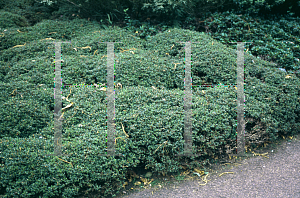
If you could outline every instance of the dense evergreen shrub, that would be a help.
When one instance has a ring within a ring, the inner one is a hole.
[[[24,17],[22,17],[16,14],[14,14],[10,12],[0,10],[0,28],[7,28],[20,27],[24,27],[29,25]]]
[[[49,108],[52,100],[51,101],[50,95],[46,94],[47,93],[46,89],[32,84],[25,81],[20,80],[7,83],[1,82],[1,111],[0,109],[2,121],[0,124],[1,134],[1,138],[7,137],[11,137],[15,138],[20,137],[27,137],[31,136],[45,127],[47,122],[54,118],[53,117]]]
[[[183,150],[184,116],[184,78],[185,52],[184,45],[176,42],[192,41],[200,44],[192,43],[192,70],[193,84],[236,84],[236,45],[227,46],[227,42],[239,40],[240,36],[227,40],[216,33],[216,39],[203,33],[176,28],[162,27],[158,32],[144,26],[128,31],[117,27],[104,29],[97,23],[79,19],[68,21],[45,20],[31,27],[18,28],[20,32],[16,31],[16,27],[7,29],[1,36],[0,76],[1,88],[0,104],[2,125],[0,127],[2,135],[0,145],[0,179],[2,183],[0,191],[5,193],[4,197],[22,196],[67,197],[74,197],[83,192],[98,191],[103,197],[122,189],[127,171],[138,166],[149,169],[153,172],[170,173],[181,170],[180,161],[174,156]],[[286,136],[299,133],[299,117],[300,113],[299,96],[299,77],[297,73],[279,71],[276,65],[253,56],[245,45],[245,97],[246,143],[257,144],[258,141],[272,141],[282,135]],[[236,117],[236,89],[232,87],[217,87],[211,88],[193,87],[193,152],[203,155],[196,159],[203,165],[213,160],[211,156],[223,155],[226,146],[235,147]],[[56,40],[72,42],[62,44],[62,72],[63,84],[89,85],[106,83],[107,44],[98,42],[124,42],[114,44],[115,62],[115,83],[121,83],[123,88],[116,88],[115,99],[116,140],[115,144],[117,152],[125,155],[118,157],[104,157],[97,154],[105,154],[106,146],[106,92],[96,87],[83,86],[63,87],[62,93],[69,101],[63,99],[63,108],[73,102],[72,106],[64,111],[62,150],[67,156],[45,156],[53,153],[53,142],[54,124],[53,120],[54,98],[53,82],[54,70],[54,44],[47,43]],[[239,19],[234,15],[225,15],[230,23],[240,25]],[[297,26],[293,23],[285,25],[297,32]],[[297,35],[292,36],[296,38],[292,49],[297,53]],[[275,36],[290,38],[293,33],[286,35],[282,29],[283,34]],[[141,39],[140,30],[144,30],[147,40]],[[207,20],[213,23],[224,25],[224,21]],[[246,24],[245,29],[254,28],[251,24]],[[257,35],[266,33],[262,31]]]

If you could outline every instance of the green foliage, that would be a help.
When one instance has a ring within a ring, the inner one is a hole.
[[[151,3],[145,3],[142,8],[142,10],[144,10],[148,8],[151,8],[152,12],[159,15],[163,14],[166,16],[168,16],[168,19],[178,16],[180,17],[182,16],[184,12],[184,8],[186,3],[187,2],[182,0],[178,1],[160,0],[155,0]]]
[[[145,14],[149,17],[154,17],[158,18],[162,21],[177,20],[179,21],[189,16],[196,17],[200,16],[206,13],[218,11],[230,11],[235,10],[235,12],[245,14],[245,13],[252,14],[262,13],[266,12],[270,12],[278,8],[278,6],[283,6],[289,12],[297,10],[300,5],[291,4],[287,5],[289,3],[284,0],[258,0],[260,1],[246,0],[241,1],[239,0],[233,0],[229,1],[223,0],[208,0],[210,1],[202,0],[190,0],[186,1],[180,0],[181,1],[159,0],[141,1],[135,2],[137,1],[132,0],[132,5],[129,4],[129,8],[135,12],[132,13],[140,13],[139,17],[136,16],[135,18],[142,18]]]
[[[247,53],[260,57],[265,57],[267,61],[273,62],[279,67],[284,68],[289,72],[294,72],[300,69],[300,63],[299,59],[300,53],[299,49],[300,39],[299,41],[300,28],[296,18],[291,18],[287,16],[281,16],[271,15],[265,19],[256,18],[252,17],[248,14],[240,15],[234,14],[227,11],[223,13],[216,13],[212,14],[207,18],[199,23],[191,25],[192,18],[187,18],[187,20],[178,24],[189,24],[189,25],[186,29],[201,31],[205,31],[215,39],[221,42],[232,49],[236,49],[236,46],[229,43],[232,42],[241,41],[253,43],[245,43]],[[162,31],[165,31],[170,24],[161,24],[157,26],[151,25],[150,23],[140,22],[137,20],[133,20],[126,14],[126,29],[143,39],[147,40],[152,36]],[[123,11],[127,13],[127,9]],[[182,29],[184,25],[181,26]]]
[[[79,19],[68,21],[45,20],[31,27],[18,28],[21,32],[16,31],[16,27],[7,29],[1,36],[0,76],[1,87],[0,114],[3,121],[0,126],[2,137],[0,145],[0,179],[3,183],[0,192],[5,192],[7,197],[19,196],[66,197],[75,197],[81,193],[96,190],[102,197],[114,193],[122,188],[127,170],[142,164],[155,172],[175,172],[181,169],[175,155],[183,151],[184,139],[184,82],[185,52],[184,45],[176,42],[190,41],[199,43],[192,43],[192,70],[193,84],[236,84],[236,45],[227,48],[228,42],[240,39],[251,39],[251,30],[256,28],[250,23],[242,23],[238,16],[226,14],[222,19],[216,14],[213,20],[207,19],[206,24],[209,28],[225,26],[223,32],[218,32],[218,27],[211,36],[194,31],[165,26],[157,29],[147,24],[140,25],[128,17],[128,31],[117,27],[104,28],[97,23]],[[299,74],[282,72],[271,63],[251,55],[250,51],[259,53],[268,52],[255,47],[261,44],[256,41],[254,46],[245,53],[245,109],[247,142],[255,143],[264,139],[273,140],[282,135],[292,135],[298,133],[300,128],[299,121],[300,110],[299,99]],[[235,146],[236,118],[236,89],[232,87],[216,87],[212,88],[194,87],[192,101],[193,137],[193,152],[203,154],[200,159],[203,165],[211,160],[211,156],[217,153],[220,149],[224,152],[225,146]],[[54,103],[53,82],[54,60],[54,44],[48,42],[56,40],[72,42],[62,44],[62,72],[63,84],[106,84],[107,44],[98,42],[124,42],[114,44],[115,62],[115,83],[122,83],[122,88],[115,91],[116,151],[124,155],[120,157],[106,157],[97,155],[106,153],[106,93],[99,88],[84,86],[62,88],[62,93],[69,101],[62,99],[62,108],[73,102],[72,106],[66,109],[63,116],[62,147],[63,153],[70,155],[61,157],[45,156],[53,153],[53,140],[54,126],[53,115]],[[286,47],[294,49],[295,59],[297,54],[298,25],[293,23],[289,24],[277,23],[283,26],[276,36],[287,40],[294,37],[295,41],[293,46],[283,46],[282,51],[286,53]],[[261,23],[256,38],[266,34],[270,27]],[[229,22],[236,28],[236,32],[227,26]],[[280,50],[280,42],[272,44]],[[246,35],[244,30],[250,29],[250,33]],[[253,20],[248,16],[242,20]],[[295,32],[285,33],[293,28]],[[45,40],[50,34],[52,39]]]
[[[3,5],[5,5],[4,7],[8,9],[13,10],[15,8],[25,9],[32,5],[33,4],[35,0],[19,0],[15,1],[7,0],[2,0]]]
[[[3,3],[1,10],[2,11],[11,12],[11,13],[19,15],[19,17],[23,17],[26,12],[26,10],[32,6],[34,2],[34,0],[20,0],[16,1],[4,0]],[[6,19],[4,19],[2,17],[1,21]]]
[[[300,42],[299,37],[300,31],[300,27],[296,20],[290,20],[281,16],[273,16],[272,21],[264,19],[263,24],[261,19],[251,17],[247,14],[240,16],[227,12],[220,14],[212,14],[212,16],[204,21],[205,24],[211,32],[209,33],[214,39],[218,40],[236,50],[236,47],[228,43],[237,41],[252,42],[245,44],[248,53],[257,56],[267,56],[267,60],[275,62],[279,67],[284,68],[288,71],[300,70],[300,63],[299,59],[300,55],[300,50],[299,46]]]
[[[10,1],[3,5],[3,10],[0,11],[4,11],[9,12],[16,14],[24,18],[26,18],[27,23],[31,26],[43,20],[44,19],[54,18],[51,13],[59,9],[54,5],[50,4],[52,5],[43,4],[33,0],[29,1],[25,1],[24,3],[19,3],[23,1]]]
[[[0,176],[2,185],[1,190],[5,189],[6,193],[4,197],[10,197],[14,196],[27,197],[39,196],[46,197],[75,197],[84,192],[89,192],[91,188],[100,191],[104,197],[114,192],[118,192],[122,187],[122,182],[125,178],[126,168],[123,168],[124,165],[133,166],[135,162],[131,162],[131,160],[125,161],[125,158],[119,158],[99,156],[105,148],[105,144],[101,143],[97,136],[86,133],[80,137],[83,141],[73,139],[73,141],[62,141],[65,146],[62,151],[66,151],[69,156],[47,156],[45,155],[53,153],[53,141],[51,137],[23,138],[2,138],[0,147],[1,151],[1,159]],[[129,151],[124,150],[123,153],[129,153]]]
[[[135,34],[135,36],[138,36],[143,39],[143,38],[147,39],[151,36],[156,35],[158,32],[162,32],[160,30],[162,30],[163,31],[167,29],[167,26],[165,25],[163,25],[161,29],[159,30],[157,30],[158,28],[153,26],[152,27],[148,21],[148,23],[144,23],[140,24],[141,23],[137,20],[134,20],[130,19],[130,18],[127,13],[126,13],[128,9],[125,9],[124,11],[126,15],[125,19],[126,25],[126,27],[125,28],[130,31],[130,32]]]
[[[50,5],[57,3],[57,1],[45,0],[41,0],[40,3]]]
[[[0,10],[0,28],[9,28],[21,26],[22,27],[27,26],[29,25],[24,17],[22,17],[16,14],[14,14],[10,12]]]
[[[25,52],[27,56],[34,58],[35,61],[36,56],[32,57],[31,51],[36,52],[42,52],[46,50],[45,43],[45,38],[48,38],[50,32],[51,39],[47,39],[50,43],[52,39],[56,39],[64,41],[68,41],[71,37],[84,36],[84,33],[88,33],[95,23],[91,23],[85,20],[75,19],[67,23],[63,21],[55,21],[55,24],[62,26],[58,27],[54,26],[52,20],[46,20],[42,22],[30,27],[18,28],[20,32],[19,32],[14,29],[10,29],[6,30],[1,38],[0,36],[1,45],[2,43],[0,50],[7,49],[1,56],[1,60],[7,61],[9,60],[13,61],[14,60],[18,61],[23,55],[23,54],[14,53],[20,51],[20,47],[14,47],[20,45],[24,45],[25,41],[30,44],[24,46],[26,48]],[[36,41],[42,44],[37,46],[29,43],[32,41]],[[81,25],[79,29],[75,26],[80,20],[80,25]],[[41,59],[41,56],[37,57]]]
[[[257,13],[261,10],[266,10],[270,11],[273,7],[277,5],[282,4],[286,1],[284,0],[260,0],[256,1],[250,0],[233,0],[233,2],[245,11],[249,13]]]
[[[103,20],[108,18],[109,20],[107,21],[112,21],[119,20],[124,17],[124,13],[120,12],[124,9],[123,4],[124,6],[124,1],[119,0],[115,1],[97,0],[74,0],[70,1],[66,1],[63,5],[60,1],[60,9],[75,9],[77,14],[81,16],[81,17],[95,19],[99,21],[102,19]],[[75,12],[68,11],[64,13],[64,15],[69,16]]]
[[[215,7],[208,5],[213,3],[220,5],[220,2],[215,3],[216,2],[208,2],[204,0],[194,0],[182,1],[184,0],[177,1],[161,0],[139,1],[138,2],[131,0],[132,4],[131,6],[125,7],[130,9],[131,16],[135,18],[154,18],[162,22],[170,22],[175,25],[179,27],[181,21],[189,17],[194,17],[201,14],[206,13],[208,8]]]
[[[47,122],[51,121],[52,117],[48,115],[52,112],[49,109],[50,104],[51,100],[49,92],[45,89],[40,88],[35,90],[33,84],[27,84],[28,82],[20,80],[21,81],[15,82],[5,83],[1,82],[1,102],[0,106],[2,107],[0,111],[1,113],[2,121],[0,124],[1,134],[1,138],[6,137],[28,137],[44,128]],[[53,104],[53,98],[52,101]]]

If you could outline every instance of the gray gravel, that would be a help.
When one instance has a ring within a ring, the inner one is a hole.
[[[207,180],[209,180],[206,185],[200,185],[198,183],[205,184],[202,179],[182,181],[178,184],[172,184],[157,190],[148,189],[138,192],[129,193],[126,195],[117,196],[120,198],[165,198],[169,197],[176,198],[227,198],[252,198],[256,197],[267,198],[300,198],[300,139],[298,134],[295,139],[290,142],[284,141],[271,151],[266,155],[268,158],[261,156],[255,156],[235,162],[231,167],[218,169],[217,175],[207,175]],[[224,172],[234,172],[232,173],[220,175],[219,174]]]

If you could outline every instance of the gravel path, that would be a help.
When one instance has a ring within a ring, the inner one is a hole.
[[[279,197],[290,198],[300,198],[300,136],[296,135],[291,141],[283,140],[271,146],[254,151],[261,154],[268,152],[267,157],[261,156],[252,156],[245,159],[229,161],[231,167],[222,167],[222,164],[210,167],[214,170],[207,175],[207,184],[200,178],[176,182],[162,187],[162,188],[155,187],[136,192],[125,192],[127,193],[116,197],[118,198],[166,198],[170,197],[175,198],[226,198],[242,198],[252,197],[274,198]],[[225,172],[229,172],[220,176],[219,175]]]

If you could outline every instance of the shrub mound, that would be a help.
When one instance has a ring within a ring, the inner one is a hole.
[[[23,34],[11,34],[9,40],[7,33],[1,38],[4,46],[0,61],[3,66],[1,73],[1,114],[4,120],[1,124],[1,172],[2,190],[6,191],[6,196],[31,196],[56,197],[60,195],[66,197],[73,197],[84,191],[98,190],[104,197],[121,188],[128,170],[141,164],[153,171],[169,173],[181,170],[180,161],[174,156],[183,151],[184,139],[184,82],[185,52],[184,45],[177,43],[187,41],[200,42],[192,45],[192,76],[194,85],[213,84],[236,85],[236,50],[228,48],[204,34],[173,28],[151,37],[146,42],[117,27],[101,30],[97,24],[83,20],[76,20],[69,22],[56,22],[55,31],[49,39],[49,33],[54,31],[53,21],[47,20],[27,29]],[[246,142],[256,144],[261,141],[272,141],[280,135],[291,135],[299,133],[299,78],[295,73],[287,75],[272,64],[249,55],[245,52],[245,100]],[[202,154],[198,161],[205,164],[222,149],[221,155],[225,152],[225,146],[235,147],[236,117],[236,89],[232,87],[216,87],[212,88],[194,87],[192,112],[193,126],[193,150],[195,154]],[[115,83],[123,86],[117,89],[115,94],[116,152],[124,155],[119,157],[104,157],[106,145],[106,92],[97,87],[82,86],[62,87],[62,95],[70,101],[63,99],[63,107],[73,104],[64,111],[62,148],[65,156],[45,156],[53,153],[54,124],[53,120],[54,104],[53,78],[54,72],[54,44],[46,42],[55,40],[72,42],[62,44],[62,72],[63,84],[89,85],[106,83],[107,51],[107,44],[97,42],[124,42],[115,44]]]
[[[24,17],[20,16],[21,15],[16,14],[6,11],[0,11],[0,28],[12,28],[28,26],[29,25]]]

